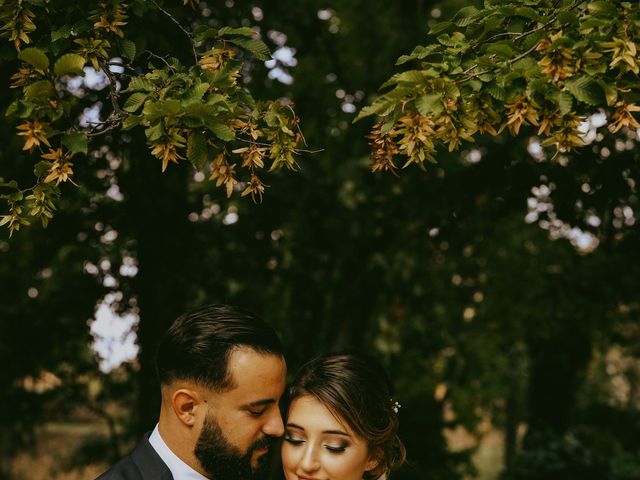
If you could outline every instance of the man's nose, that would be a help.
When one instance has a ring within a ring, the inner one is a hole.
[[[281,415],[280,414],[279,409],[274,409],[273,413],[269,416],[268,420],[264,425],[262,430],[264,434],[274,437],[281,437],[284,433],[284,427]]]

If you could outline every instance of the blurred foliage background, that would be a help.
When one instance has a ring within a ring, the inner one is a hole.
[[[184,24],[257,25],[277,60],[253,63],[244,76],[255,98],[291,98],[311,148],[323,151],[300,158],[301,172],[277,172],[269,178],[267,195],[260,206],[239,198],[229,199],[184,162],[162,174],[140,134],[114,133],[99,139],[85,165],[76,164],[76,187],[65,183],[59,212],[46,230],[36,224],[0,241],[0,478],[88,478],[122,455],[157,419],[158,394],[152,363],[154,344],[171,321],[188,309],[206,303],[234,303],[255,311],[276,327],[285,343],[291,371],[314,354],[353,346],[381,357],[395,381],[410,462],[394,479],[640,479],[640,361],[638,212],[638,132],[628,130],[626,141],[596,134],[592,147],[551,160],[537,146],[531,129],[516,137],[484,139],[460,152],[438,154],[438,165],[393,176],[370,173],[366,135],[371,124],[351,124],[358,110],[374,97],[377,87],[393,74],[395,59],[423,43],[430,24],[474,2],[459,0],[345,0],[259,1],[200,2],[195,10],[163,2]],[[128,28],[158,52],[188,57],[190,46],[166,17],[150,15]],[[23,173],[14,128],[0,130],[2,175],[18,179]],[[123,342],[139,347],[138,356],[113,368],[93,348],[107,332],[120,332],[100,352],[115,359]],[[4,61],[0,78],[0,105],[10,103],[9,78],[18,66]],[[88,99],[104,103],[104,91],[84,86]],[[94,318],[102,316],[114,324],[100,333]]]

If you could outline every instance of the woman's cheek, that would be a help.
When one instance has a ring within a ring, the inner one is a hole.
[[[295,469],[297,463],[296,456],[296,451],[289,446],[285,441],[281,449],[281,457],[284,471],[286,479],[289,480],[295,477]]]

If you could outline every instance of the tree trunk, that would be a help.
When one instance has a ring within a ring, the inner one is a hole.
[[[160,161],[150,156],[143,139],[139,138],[131,143],[136,146],[132,149],[122,182],[124,192],[127,197],[128,226],[130,237],[135,239],[135,248],[138,258],[138,273],[133,282],[134,294],[137,298],[140,315],[140,320],[137,331],[138,344],[140,348],[137,416],[134,422],[135,432],[139,435],[152,428],[157,423],[160,401],[159,390],[155,370],[155,350],[162,335],[175,318],[184,312],[187,295],[187,278],[190,264],[189,257],[193,250],[189,244],[190,236],[187,202],[187,181],[188,165],[170,166],[165,173],[161,173]]]

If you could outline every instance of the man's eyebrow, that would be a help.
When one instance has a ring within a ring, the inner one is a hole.
[[[272,398],[266,398],[268,399],[263,399],[252,402],[244,406],[247,408],[264,406],[276,403],[276,400]]]

